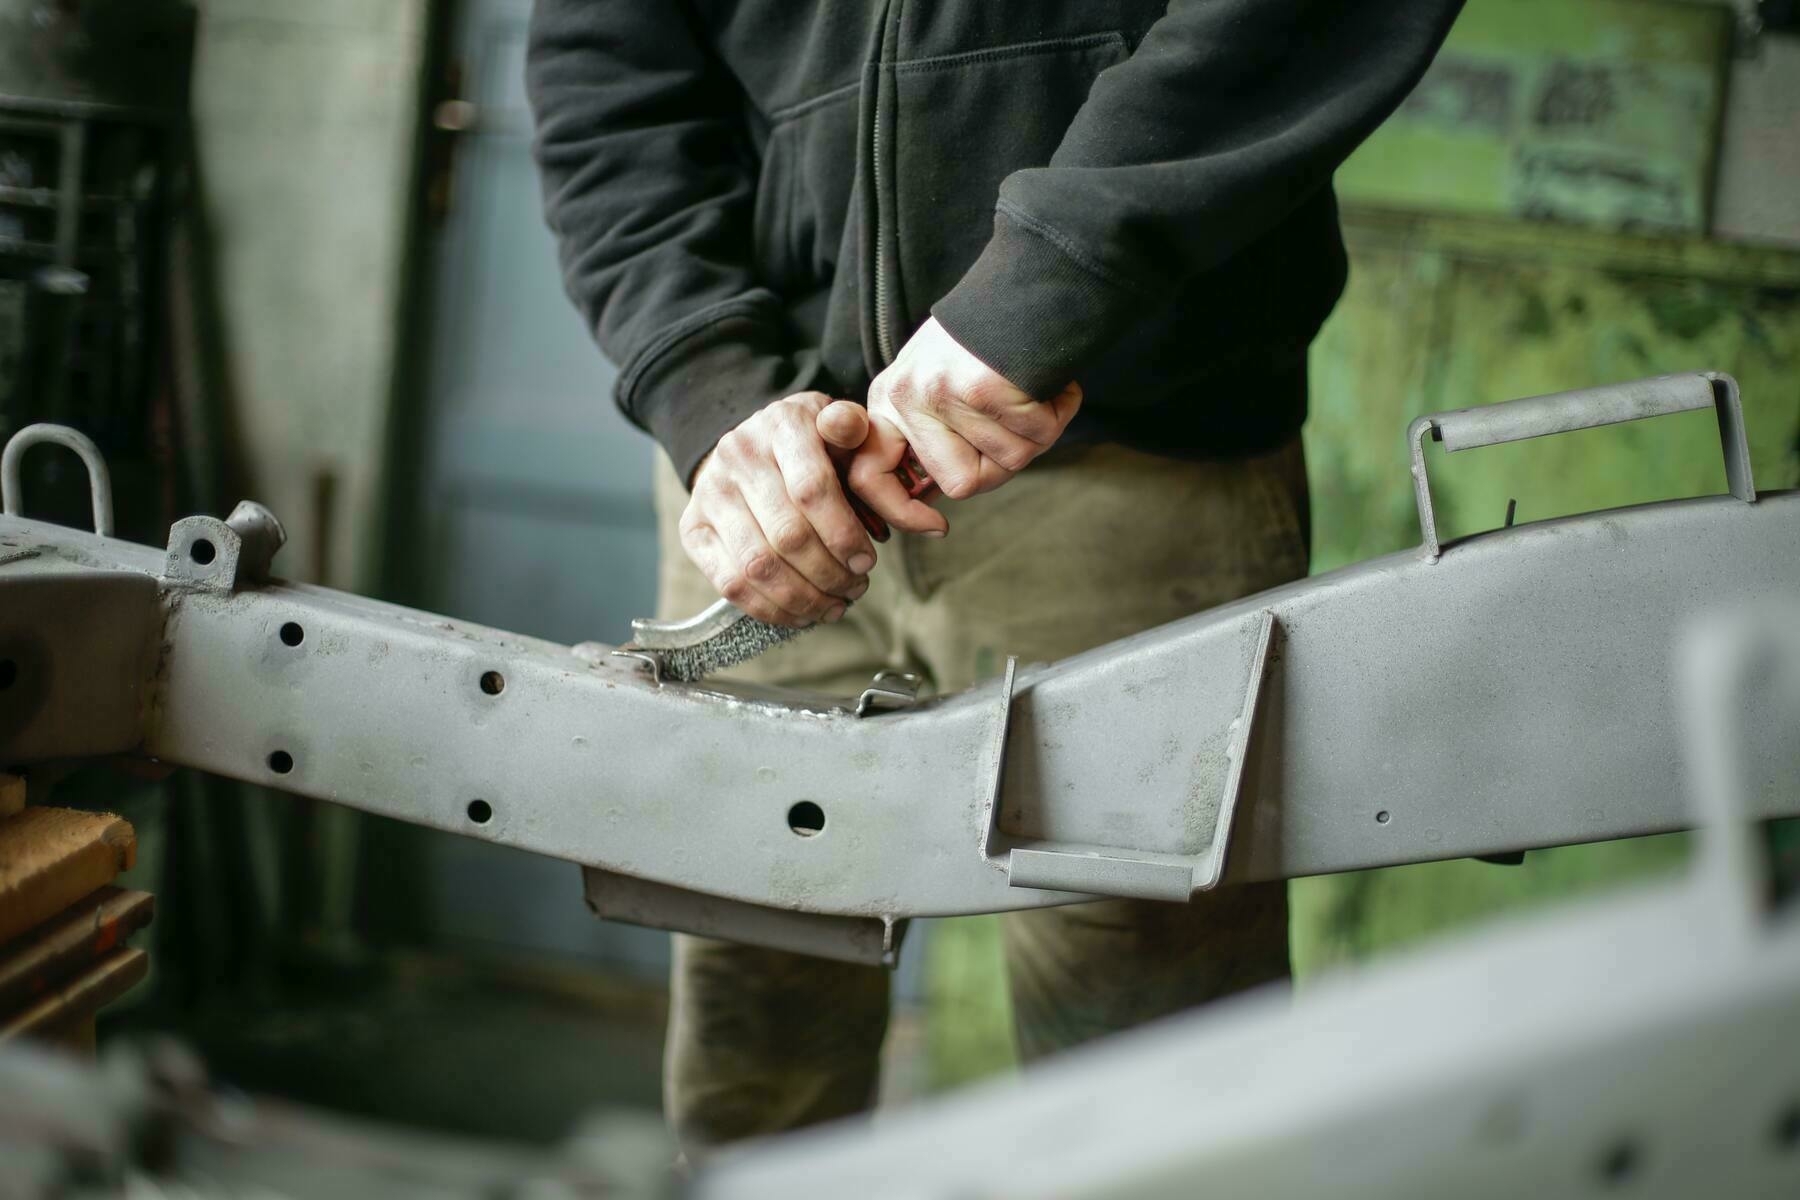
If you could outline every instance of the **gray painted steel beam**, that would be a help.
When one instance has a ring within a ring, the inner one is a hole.
[[[1674,501],[1499,530],[1445,546],[1437,559],[1401,553],[1258,595],[1049,666],[1020,667],[1001,682],[861,719],[845,703],[784,693],[655,683],[627,662],[313,587],[250,579],[257,555],[232,524],[198,516],[176,523],[167,552],[5,516],[0,531],[0,644],[33,646],[0,696],[0,764],[130,751],[568,860],[620,877],[706,894],[711,930],[796,928],[769,911],[844,918],[841,953],[867,959],[879,930],[907,917],[1029,908],[1101,893],[1177,899],[1223,881],[1277,878],[1663,832],[1684,826],[1670,656],[1676,627],[1705,608],[1800,592],[1800,494]],[[1795,730],[1752,721],[1746,750],[1760,816],[1795,814]],[[1711,378],[1691,377],[1651,389],[1683,401],[1720,394]],[[788,815],[800,803],[824,813],[824,830],[802,837]],[[1538,409],[1567,416],[1581,406],[1565,397]]]

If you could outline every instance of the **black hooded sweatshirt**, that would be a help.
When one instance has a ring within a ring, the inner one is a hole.
[[[992,369],[1040,399],[1077,380],[1087,396],[1067,439],[1110,442],[1180,457],[1232,457],[1264,451],[1293,435],[1306,417],[1305,349],[1341,293],[1347,269],[1330,176],[1417,82],[1459,10],[1460,0],[536,0],[527,71],[548,220],[559,241],[567,288],[618,371],[617,403],[664,445],[685,480],[722,434],[774,399],[805,389],[858,398],[928,314]]]

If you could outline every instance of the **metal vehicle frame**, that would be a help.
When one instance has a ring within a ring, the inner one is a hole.
[[[862,961],[893,961],[905,918],[1025,908],[1111,895],[1180,901],[1216,885],[1657,833],[1686,825],[1673,660],[1674,633],[1698,608],[1800,591],[1800,493],[1755,495],[1736,384],[1724,375],[1693,373],[1422,417],[1411,429],[1423,546],[1251,597],[1051,665],[1007,664],[1003,678],[958,694],[906,704],[887,680],[872,704],[734,687],[661,683],[598,644],[567,647],[267,576],[281,527],[260,505],[177,521],[163,551],[114,540],[99,454],[74,431],[35,426],[14,437],[0,465],[0,766],[123,753],[153,757],[583,864],[589,903],[604,916]],[[1428,436],[1453,450],[1701,407],[1717,411],[1731,493],[1546,521],[1440,544],[1423,450]],[[32,522],[20,514],[19,460],[39,440],[73,446],[89,461],[99,534]],[[1792,735],[1743,713],[1750,764],[1778,761]],[[1758,818],[1800,813],[1800,796],[1755,771],[1766,783],[1747,803]],[[816,807],[824,828],[789,817],[800,804]]]

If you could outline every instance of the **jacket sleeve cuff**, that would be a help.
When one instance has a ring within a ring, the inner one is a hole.
[[[628,368],[619,378],[618,401],[628,417],[663,445],[684,485],[690,485],[698,465],[724,435],[754,413],[783,397],[808,390],[836,393],[814,351],[791,352],[783,346],[786,332],[766,321],[746,315],[728,315],[706,325],[703,330]]]
[[[1080,370],[1121,336],[1133,315],[1155,300],[1095,264],[1083,262],[1055,231],[1003,206],[996,211],[994,234],[977,260],[953,289],[933,306],[932,313],[957,342],[1017,387],[1042,401],[1052,398],[1077,376]]]

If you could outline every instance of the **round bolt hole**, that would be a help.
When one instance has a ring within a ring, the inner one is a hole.
[[[283,750],[277,750],[270,753],[267,760],[268,766],[274,773],[284,775],[291,772],[294,766],[294,760],[291,754]]]
[[[1778,1150],[1789,1153],[1800,1151],[1800,1101],[1796,1101],[1784,1109],[1778,1116],[1773,1129],[1773,1137]]]
[[[6,690],[12,687],[17,680],[18,674],[18,667],[15,660],[9,658],[0,660],[0,691]]]
[[[197,539],[190,545],[189,554],[194,563],[205,565],[212,563],[216,556],[216,549],[212,542],[206,539]]]
[[[811,837],[821,833],[825,826],[825,814],[820,806],[810,801],[802,801],[793,805],[788,811],[787,817],[789,826],[792,832],[801,837]]]
[[[505,681],[503,675],[497,671],[490,670],[483,673],[480,678],[479,685],[482,692],[491,696],[496,696],[502,693],[505,687]]]
[[[304,640],[305,632],[302,626],[295,622],[286,622],[279,628],[279,637],[282,643],[290,647],[298,647]]]
[[[480,799],[474,799],[467,805],[467,814],[470,821],[476,824],[487,824],[493,816],[493,808],[487,801]]]
[[[1379,824],[1386,824],[1391,820],[1390,813],[1386,810],[1380,810],[1375,815],[1375,821]]]
[[[1620,1186],[1629,1181],[1636,1173],[1640,1164],[1640,1152],[1636,1143],[1629,1139],[1622,1139],[1605,1151],[1598,1164],[1598,1172],[1603,1183],[1610,1186]]]

